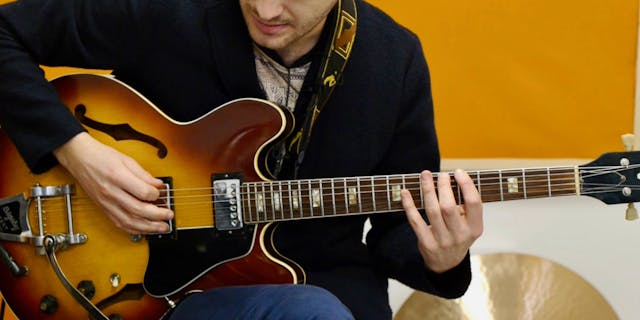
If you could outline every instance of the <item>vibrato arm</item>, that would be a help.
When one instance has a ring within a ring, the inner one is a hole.
[[[74,299],[82,305],[82,307],[88,311],[92,319],[103,320],[108,320],[110,319],[106,316],[78,290],[70,283],[60,268],[55,253],[56,248],[59,244],[55,236],[48,235],[44,237],[43,245],[48,259],[56,275],[64,287],[71,295]]]

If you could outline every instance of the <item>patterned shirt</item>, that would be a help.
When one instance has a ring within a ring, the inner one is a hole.
[[[255,64],[260,85],[268,100],[279,105],[287,108],[293,112],[303,84],[306,75],[310,67],[311,61],[301,66],[289,68],[283,66],[276,62],[258,47],[254,45]]]

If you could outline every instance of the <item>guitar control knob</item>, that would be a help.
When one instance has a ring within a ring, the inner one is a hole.
[[[44,313],[50,315],[54,314],[57,310],[58,308],[58,304],[57,300],[54,296],[50,295],[44,295],[40,302],[40,310]]]
[[[78,284],[77,288],[86,298],[90,300],[94,297],[95,293],[95,286],[92,281],[88,280],[83,280]]]

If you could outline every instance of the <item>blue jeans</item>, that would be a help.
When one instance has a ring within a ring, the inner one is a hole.
[[[252,286],[231,287],[219,288],[191,295],[179,304],[171,315],[169,320],[180,320],[247,319],[256,320],[260,319],[279,320],[289,319],[300,320],[331,320],[354,319],[349,310],[332,294],[326,290],[319,287],[307,285],[256,285]]]

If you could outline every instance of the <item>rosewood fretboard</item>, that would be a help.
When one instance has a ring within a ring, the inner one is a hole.
[[[244,183],[241,189],[244,218],[245,223],[262,223],[279,221],[396,211],[402,210],[400,195],[401,189],[408,189],[420,208],[422,203],[419,174],[400,175],[278,181],[256,182]],[[578,167],[556,167],[552,168],[518,169],[485,171],[468,171],[480,193],[483,202],[489,202],[572,195],[579,195]],[[457,202],[462,203],[461,191],[452,179],[453,187]]]

